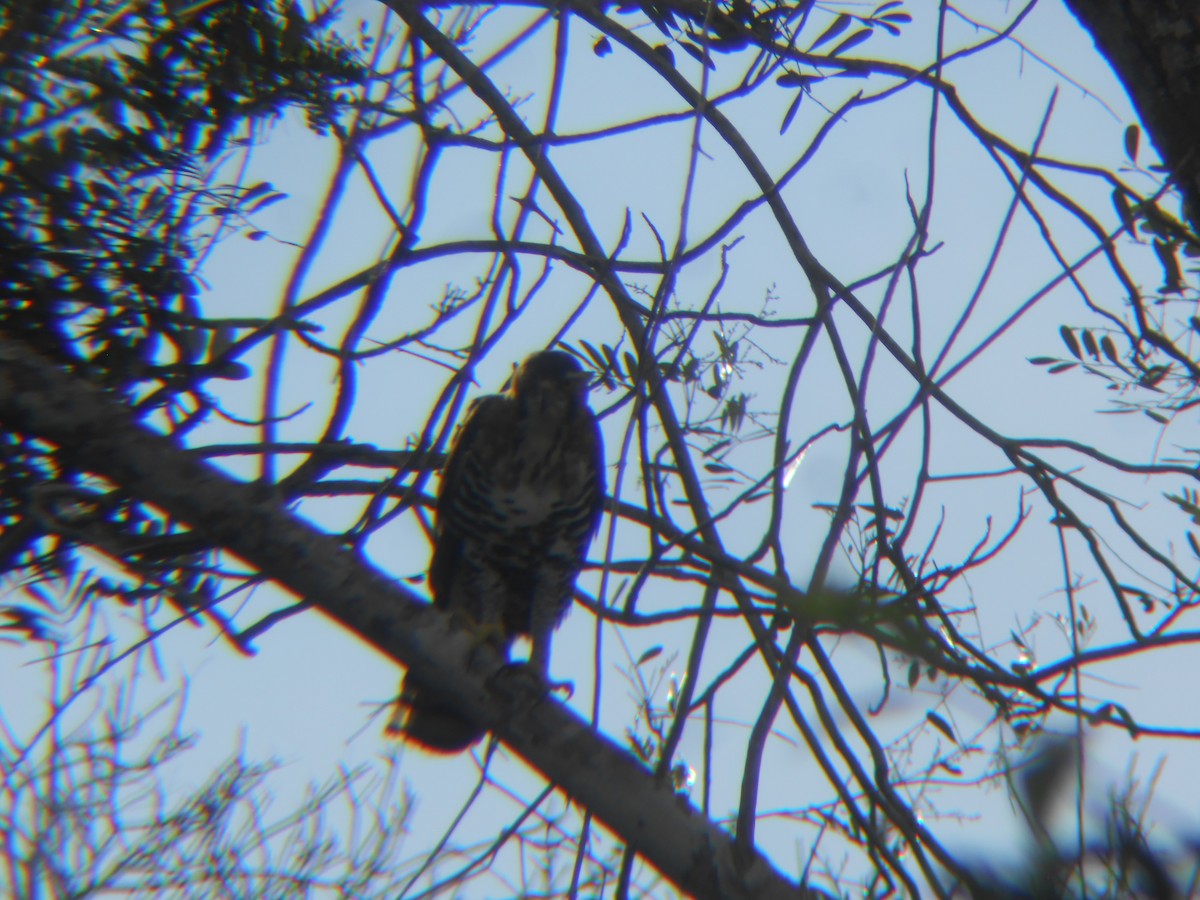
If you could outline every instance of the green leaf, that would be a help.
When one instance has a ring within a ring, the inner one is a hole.
[[[829,52],[829,56],[836,57],[845,51],[861,43],[871,36],[872,32],[872,28],[864,28],[850,35]]]
[[[1095,339],[1090,330],[1086,329],[1081,332],[1084,347],[1090,356],[1098,360],[1100,357],[1099,350]]]
[[[625,367],[625,374],[629,381],[633,381],[636,377],[639,371],[639,366],[637,358],[631,351],[624,351],[623,356],[623,360]]]
[[[244,205],[249,203],[256,198],[269,193],[273,190],[273,185],[269,182],[260,182],[244,191],[238,201]]]
[[[787,129],[791,123],[805,95],[803,91],[798,91],[788,108],[781,124],[779,133],[782,135]]]
[[[1171,370],[1171,365],[1155,365],[1146,369],[1139,380],[1139,382],[1142,386],[1154,389],[1166,376]]]
[[[940,715],[932,711],[928,711],[926,717],[929,722],[949,739],[956,744],[957,740],[951,727]]]
[[[256,213],[288,197],[287,193],[279,192],[273,192],[254,203],[246,207],[246,213]]]
[[[663,648],[661,645],[657,645],[648,649],[642,653],[637,662],[638,667],[655,658],[663,652]]]
[[[580,340],[580,345],[593,362],[594,366],[598,371],[602,371],[606,368],[607,362],[603,354],[586,340]]]
[[[715,70],[715,64],[710,55],[704,49],[689,42],[684,41],[680,41],[679,44],[687,53],[707,68],[711,70]]]
[[[640,3],[639,7],[666,37],[671,38],[673,30],[678,30],[678,26],[671,11],[667,8],[658,4]]]
[[[1123,189],[1117,187],[1112,194],[1112,202],[1120,220],[1127,230],[1133,232],[1136,221],[1136,216]]]
[[[601,349],[604,354],[606,362],[604,369],[606,374],[613,374],[620,375],[620,370],[614,347],[606,343],[601,345]]]
[[[1127,709],[1119,704],[1112,704],[1112,710],[1121,721],[1127,728],[1131,737],[1136,738],[1139,736],[1140,730],[1135,721]]]
[[[1102,352],[1107,359],[1115,365],[1122,366],[1116,352],[1115,344],[1110,335],[1106,335],[1101,338],[1100,345]]]
[[[843,13],[836,18],[833,22],[814,42],[809,48],[809,52],[815,51],[819,46],[832,40],[842,33],[850,24],[853,20],[852,16]]]
[[[1182,496],[1171,494],[1164,494],[1165,498],[1174,503],[1190,516],[1194,524],[1200,525],[1200,505],[1197,504],[1199,499],[1195,492],[1185,489]]]
[[[1060,336],[1071,354],[1078,359],[1082,358],[1081,349],[1079,343],[1071,329],[1068,326],[1064,325],[1060,327]]]
[[[1140,135],[1139,129],[1137,125],[1129,125],[1125,131],[1124,138],[1125,150],[1129,159],[1135,163],[1137,159]]]

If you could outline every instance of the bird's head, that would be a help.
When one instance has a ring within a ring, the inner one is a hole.
[[[585,402],[591,378],[575,357],[563,351],[542,351],[528,356],[516,373],[512,388],[513,395],[528,408],[547,412],[568,407],[573,404]]]

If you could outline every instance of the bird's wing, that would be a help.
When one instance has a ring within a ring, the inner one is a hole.
[[[593,461],[591,509],[590,522],[584,547],[585,551],[596,533],[602,516],[605,493],[605,454],[602,434],[597,416],[589,409],[587,413],[588,427],[588,435],[591,445],[590,451]]]
[[[460,564],[463,550],[463,536],[452,524],[464,514],[463,507],[469,502],[468,495],[472,490],[467,480],[472,459],[486,455],[504,427],[506,408],[510,402],[505,396],[491,395],[480,398],[473,403],[455,436],[442,473],[436,509],[437,520],[434,551],[429,571],[429,580],[436,605],[445,606],[450,602],[453,574]]]

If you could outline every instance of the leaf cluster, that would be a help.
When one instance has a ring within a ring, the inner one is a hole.
[[[159,0],[136,2],[52,0],[15,6],[0,19],[0,162],[0,328],[69,370],[139,403],[143,414],[167,407],[172,421],[189,428],[205,414],[204,384],[211,378],[243,378],[244,368],[221,358],[230,336],[198,311],[199,266],[215,242],[230,232],[230,211],[248,212],[280,197],[269,185],[241,186],[220,181],[231,151],[251,146],[269,123],[296,109],[318,133],[331,127],[352,98],[338,91],[364,83],[367,70],[352,47],[329,31],[336,7],[307,20],[294,5],[258,0],[183,5]],[[39,485],[78,481],[58,450],[6,429],[0,441],[0,572],[33,562],[51,563],[53,551],[35,546],[56,514],[31,514]]]

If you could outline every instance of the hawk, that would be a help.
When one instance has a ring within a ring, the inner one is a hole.
[[[544,680],[548,677],[550,636],[570,607],[573,588],[602,512],[604,449],[598,423],[587,403],[589,377],[574,357],[562,351],[542,351],[529,356],[518,369],[506,393],[482,397],[473,404],[457,434],[443,470],[436,508],[435,543],[428,576],[435,606],[453,614],[506,658],[516,637],[527,634],[532,643],[529,666]],[[406,674],[388,731],[436,752],[451,753],[470,747],[485,732],[411,673]]]

